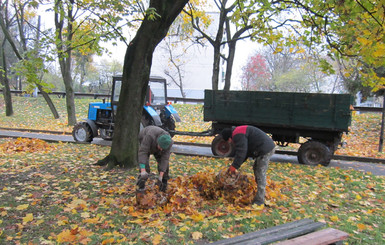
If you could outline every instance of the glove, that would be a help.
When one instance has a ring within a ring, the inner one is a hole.
[[[236,172],[236,168],[233,166],[231,164],[228,170],[229,173],[234,174]]]

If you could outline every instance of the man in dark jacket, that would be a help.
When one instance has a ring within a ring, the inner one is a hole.
[[[235,149],[235,157],[228,170],[229,172],[234,173],[247,159],[249,157],[255,158],[253,169],[257,186],[257,192],[255,198],[254,196],[253,204],[261,205],[264,204],[266,184],[266,173],[271,156],[275,153],[275,143],[265,132],[253,126],[244,125],[233,128],[234,129],[228,128],[224,129],[221,133],[222,138],[226,141],[233,142]]]
[[[140,189],[144,189],[150,170],[149,159],[151,154],[153,154],[158,164],[158,169],[159,175],[158,180],[158,184],[161,191],[166,191],[168,179],[169,179],[169,158],[171,153],[171,149],[173,142],[168,132],[159,127],[155,126],[147,126],[140,132],[138,137],[140,144],[138,154],[138,158],[140,173],[139,179],[137,183]]]

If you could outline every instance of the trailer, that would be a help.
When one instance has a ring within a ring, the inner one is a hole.
[[[283,92],[239,91],[229,91],[205,90],[204,105],[204,121],[212,121],[212,128],[210,134],[216,136],[212,142],[211,148],[214,155],[223,156],[234,156],[234,146],[223,140],[219,133],[225,128],[243,125],[251,125],[259,128],[271,136],[276,143],[281,146],[287,146],[291,143],[300,143],[301,145],[297,154],[299,164],[316,165],[320,164],[326,166],[330,163],[331,159],[341,142],[343,133],[348,133],[351,120],[351,111],[353,100],[353,96],[346,94],[297,93]]]

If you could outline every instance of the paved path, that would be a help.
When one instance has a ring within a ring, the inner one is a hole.
[[[347,157],[339,156],[335,156],[331,162],[328,167],[338,167],[344,169],[353,169],[373,173],[374,175],[385,176],[385,158],[382,162],[384,163],[374,163],[364,162],[360,160],[362,158],[358,158],[354,161],[348,161],[344,159]],[[55,142],[60,141],[64,142],[75,143],[73,137],[69,135],[55,135],[35,133],[12,131],[4,130],[0,130],[0,137],[14,137],[34,138]],[[210,147],[204,146],[195,146],[179,144],[173,144],[172,150],[175,154],[194,155],[213,157]],[[275,162],[280,162],[298,164],[297,156],[293,155],[279,154],[274,154],[270,161]],[[111,141],[106,141],[100,138],[96,138],[91,142],[94,144],[107,146],[111,146]]]

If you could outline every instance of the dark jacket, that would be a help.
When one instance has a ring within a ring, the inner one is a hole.
[[[248,157],[256,157],[264,155],[272,151],[275,147],[275,143],[266,133],[259,129],[253,126],[243,125],[245,126],[239,126],[234,129],[232,133],[232,140],[235,146],[235,157],[232,164],[237,170],[241,166],[243,162],[247,160]]]
[[[158,126],[147,126],[140,132],[138,137],[140,144],[138,154],[138,160],[139,164],[145,164],[147,167],[149,164],[149,160],[150,154],[154,155],[158,161],[158,167],[159,171],[166,172],[169,166],[169,158],[171,153],[171,149],[173,142],[172,140],[170,146],[167,150],[160,151],[157,146],[157,138],[164,134],[170,134]]]

